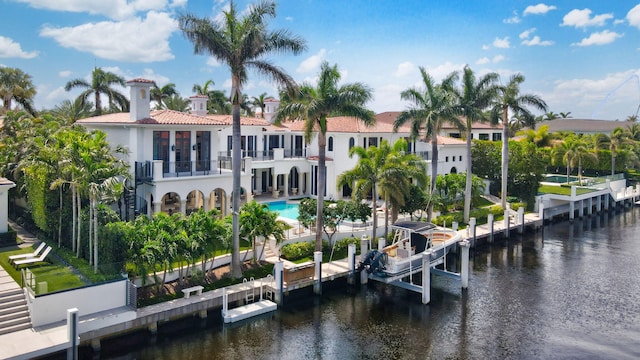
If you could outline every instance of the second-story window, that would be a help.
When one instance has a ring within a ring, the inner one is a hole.
[[[175,136],[175,150],[176,172],[187,172],[191,170],[191,165],[190,161],[191,155],[191,131],[176,131]]]
[[[211,140],[210,142],[211,135],[211,131],[197,131],[196,134],[196,171],[205,171],[210,170],[211,166],[210,167]]]
[[[329,137],[328,142],[328,151],[333,151],[333,146],[334,144],[333,137]]]
[[[349,150],[355,146],[355,140],[352,136],[349,140]]]
[[[163,160],[163,172],[168,172],[169,166],[169,151],[170,147],[169,142],[169,131],[153,131],[153,160]]]

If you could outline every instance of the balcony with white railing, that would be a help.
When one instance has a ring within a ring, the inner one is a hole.
[[[173,162],[158,160],[139,162],[135,162],[135,175],[136,183],[148,183],[158,179],[185,177],[202,176],[226,176],[232,172],[232,157],[222,156],[216,160],[210,161],[183,161]],[[245,171],[248,159],[241,159],[241,172]]]

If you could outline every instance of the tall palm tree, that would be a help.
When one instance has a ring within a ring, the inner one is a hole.
[[[628,147],[635,145],[635,141],[629,137],[629,132],[626,132],[622,127],[617,127],[611,132],[610,136],[606,137],[606,136],[601,137],[603,144],[609,148],[611,155],[611,176],[615,175],[616,158],[620,150],[626,146]]]
[[[261,118],[265,119],[264,118],[264,114],[266,105],[265,104],[265,100],[268,96],[267,93],[262,93],[257,97],[253,97],[253,105],[256,106],[260,107],[261,111]]]
[[[164,104],[163,105],[164,100],[172,96],[177,95],[177,91],[176,91],[174,83],[169,83],[159,88],[155,82],[150,91],[150,99],[156,102],[156,109],[162,109]]]
[[[322,237],[323,221],[322,212],[324,205],[324,195],[326,180],[326,144],[327,120],[329,116],[350,116],[358,120],[363,121],[365,125],[371,125],[375,123],[374,113],[363,106],[372,98],[372,91],[362,83],[351,83],[338,86],[341,76],[336,65],[330,66],[326,61],[321,64],[317,87],[309,84],[303,84],[299,93],[295,94],[280,105],[276,118],[276,124],[285,121],[304,121],[304,132],[307,145],[311,142],[314,132],[317,132],[318,140],[318,152],[317,193],[316,239],[315,250],[322,251]]]
[[[454,89],[458,99],[456,111],[462,118],[466,141],[466,178],[464,204],[464,222],[468,223],[470,217],[472,182],[472,158],[471,154],[472,136],[473,125],[477,122],[485,122],[490,120],[485,111],[495,97],[497,90],[495,83],[498,79],[498,73],[489,73],[477,79],[475,74],[470,67],[466,66],[463,70],[462,83],[462,88],[458,90]]]
[[[101,95],[107,95],[109,108],[113,108],[115,104],[122,110],[128,109],[129,102],[125,95],[124,95],[112,87],[118,85],[125,88],[126,83],[124,78],[111,72],[105,71],[98,67],[95,67],[92,73],[91,84],[85,80],[80,78],[69,81],[65,86],[65,90],[69,91],[75,88],[85,89],[79,96],[84,104],[92,94],[94,97],[95,110],[94,115],[100,115],[104,112],[101,99]]]
[[[596,155],[592,152],[587,143],[584,139],[571,136],[567,138],[563,141],[556,144],[552,150],[551,154],[552,158],[552,163],[556,163],[560,158],[567,167],[567,182],[569,182],[571,168],[577,168],[579,184],[583,183],[581,174],[582,170],[582,162],[586,159],[596,160]]]
[[[526,106],[531,106],[543,112],[547,111],[547,104],[539,96],[531,94],[520,94],[520,85],[525,81],[525,77],[519,73],[511,76],[507,84],[498,87],[498,93],[493,104],[491,113],[493,121],[497,123],[500,118],[503,127],[502,142],[502,162],[501,203],[503,208],[506,208],[507,190],[508,164],[509,116],[510,111],[515,115],[522,115],[528,117],[534,117]]]
[[[0,67],[0,98],[3,102],[3,107],[0,109],[3,114],[12,109],[12,102],[14,101],[19,104],[29,113],[34,116],[37,115],[33,105],[33,99],[36,94],[36,89],[32,82],[30,75],[17,68],[4,67]]]
[[[265,0],[252,6],[245,12],[239,13],[234,2],[230,2],[229,8],[224,11],[219,21],[208,18],[200,18],[190,14],[179,16],[179,26],[186,38],[194,44],[194,53],[199,54],[207,54],[228,65],[231,72],[232,84],[230,99],[233,107],[232,150],[233,194],[240,194],[241,156],[241,147],[240,106],[243,88],[248,79],[248,70],[252,69],[274,80],[280,85],[291,88],[295,85],[293,79],[280,68],[265,59],[268,54],[290,53],[298,54],[307,48],[305,42],[301,37],[294,36],[285,30],[268,31],[268,19],[276,16],[276,6],[273,1]],[[241,277],[239,253],[239,224],[240,196],[233,196],[232,207],[233,246],[232,257],[232,276]]]
[[[450,73],[440,84],[436,84],[434,80],[422,66],[420,68],[424,89],[409,88],[401,93],[401,98],[412,103],[410,108],[402,112],[394,122],[394,131],[407,122],[411,122],[411,137],[416,138],[424,131],[424,138],[430,140],[432,152],[431,167],[431,179],[430,196],[434,196],[436,185],[438,154],[438,142],[437,137],[445,121],[461,129],[462,124],[456,113],[455,94],[451,91],[457,78],[457,72]],[[431,218],[433,209],[432,202],[428,210],[428,222]]]
[[[421,158],[414,154],[406,154],[407,144],[404,139],[400,139],[391,146],[385,139],[381,142],[379,147],[371,146],[367,148],[355,146],[349,150],[349,157],[358,156],[358,162],[354,168],[339,175],[338,180],[338,186],[345,186],[354,187],[353,196],[357,201],[366,198],[371,192],[372,198],[372,211],[373,227],[372,238],[376,239],[377,223],[377,199],[379,194],[384,194],[386,202],[385,214],[388,215],[388,209],[391,200],[398,206],[404,205],[404,199],[409,193],[412,179],[416,179],[424,186],[426,175],[426,168]],[[385,226],[385,238],[387,228]],[[384,222],[387,223],[387,217]]]

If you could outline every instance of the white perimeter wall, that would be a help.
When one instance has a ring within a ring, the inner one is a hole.
[[[33,327],[41,326],[67,320],[67,309],[78,308],[78,316],[83,316],[126,306],[127,300],[126,295],[128,280],[124,279],[121,281],[114,282],[67,291],[33,297],[30,293],[28,296],[28,303]]]

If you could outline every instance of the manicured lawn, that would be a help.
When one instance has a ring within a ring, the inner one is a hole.
[[[75,274],[71,270],[64,266],[55,262],[52,257],[48,259],[53,263],[36,263],[29,266],[29,268],[36,277],[36,283],[41,282],[47,282],[48,292],[63,290],[80,287],[86,284]],[[0,252],[0,264],[15,281],[20,285],[22,285],[21,273],[20,269],[15,269],[9,262],[9,256],[16,254],[33,252],[35,248],[27,248],[21,249],[17,248],[10,248],[6,251]]]
[[[556,186],[548,185],[543,185],[539,187],[538,192],[544,194],[553,194],[571,196],[571,188],[567,187]],[[590,189],[580,188],[576,188],[576,195],[580,195],[594,191]]]

